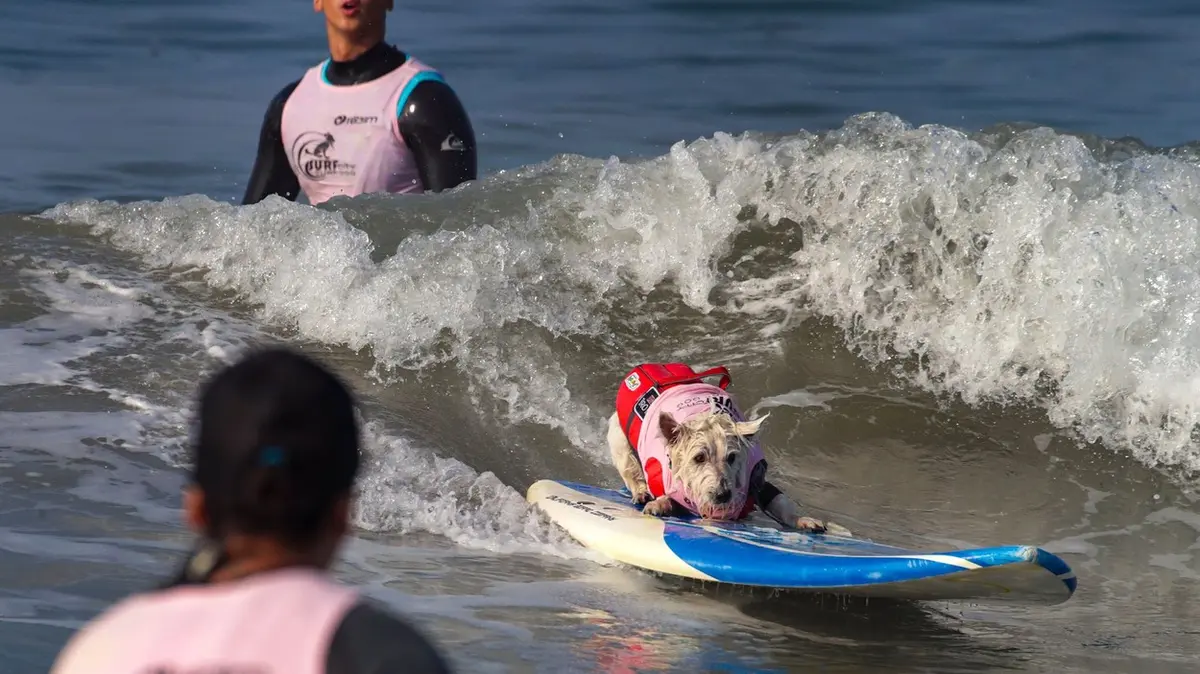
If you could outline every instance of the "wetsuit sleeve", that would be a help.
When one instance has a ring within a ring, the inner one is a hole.
[[[777,487],[765,479],[767,468],[767,462],[763,460],[755,466],[750,478],[749,485],[751,493],[755,494],[755,502],[760,508],[765,510],[772,500],[782,492]]]
[[[419,83],[408,96],[398,118],[399,132],[414,156],[422,183],[427,191],[439,192],[477,178],[477,152],[476,139],[468,116],[459,98],[445,82],[430,79]]]
[[[283,88],[270,102],[262,124],[258,145],[257,154],[242,203],[247,204],[257,203],[270,195],[275,194],[294,201],[300,192],[299,182],[290,165],[282,141],[282,120],[284,105],[298,84],[298,80]]]
[[[326,665],[326,674],[450,674],[451,670],[431,642],[403,621],[365,602],[360,602],[347,613],[334,634],[329,648]]]

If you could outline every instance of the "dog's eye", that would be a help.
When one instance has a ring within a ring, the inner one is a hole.
[[[695,455],[694,460],[695,464],[701,464],[705,463],[707,456],[702,453]]]
[[[730,465],[734,464],[738,457],[738,453],[734,452],[728,454],[726,458],[726,462]]]

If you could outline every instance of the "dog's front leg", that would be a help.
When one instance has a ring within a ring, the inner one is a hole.
[[[787,526],[794,527],[800,530],[823,534],[825,528],[821,522],[811,517],[800,517],[798,513],[798,507],[788,496],[780,491],[771,501],[764,506],[764,510],[775,519]]]
[[[781,491],[774,487],[778,494],[762,508],[777,521],[800,530],[815,533],[827,533],[842,536],[851,536],[850,531],[840,525],[830,522],[822,522],[812,517],[800,516],[798,508],[794,501]]]
[[[666,517],[672,515],[675,509],[675,504],[668,496],[664,495],[653,500],[646,504],[642,511],[645,514],[660,517]]]
[[[646,482],[640,461],[634,449],[629,443],[620,427],[618,416],[615,412],[609,419],[607,438],[613,463],[632,496],[631,500],[636,504],[642,504],[650,502],[652,498]]]

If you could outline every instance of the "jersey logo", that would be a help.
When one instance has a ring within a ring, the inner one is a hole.
[[[336,147],[335,137],[327,132],[308,131],[299,135],[292,146],[292,159],[299,172],[311,180],[318,181],[330,175],[355,175],[355,165],[339,160],[330,154]]]
[[[335,126],[347,125],[370,124],[374,124],[378,122],[378,116],[361,116],[355,115],[351,116],[343,115],[338,115],[333,122]]]
[[[443,141],[441,147],[441,151],[462,151],[465,149],[465,145],[462,140],[457,137],[454,133],[450,133]]]

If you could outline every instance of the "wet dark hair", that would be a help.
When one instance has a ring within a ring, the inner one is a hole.
[[[203,491],[209,523],[208,539],[218,541],[231,533],[269,535],[294,548],[315,542],[336,501],[350,493],[359,468],[360,433],[352,393],[333,373],[311,358],[285,348],[275,347],[254,351],[233,365],[218,371],[201,389],[192,481]]]

